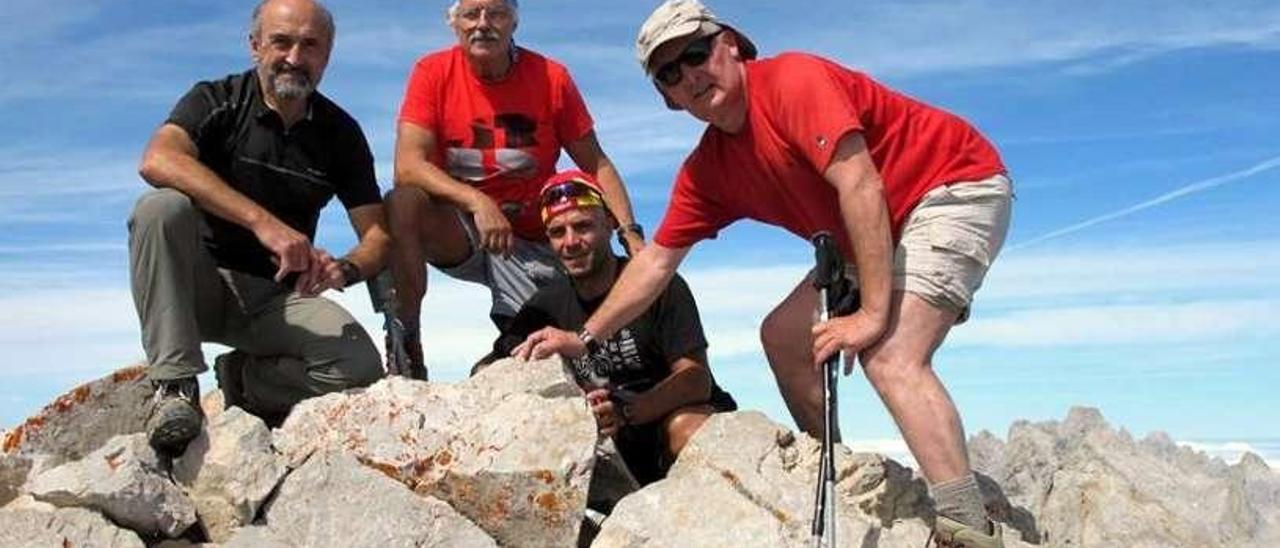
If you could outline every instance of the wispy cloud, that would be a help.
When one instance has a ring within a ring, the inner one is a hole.
[[[1264,161],[1245,169],[1205,179],[1187,184],[1177,189],[1127,207],[1091,218],[1009,246],[1009,251],[1014,251],[1032,246],[1086,229],[1110,221],[1122,218],[1180,198],[1209,190],[1233,182],[1245,179],[1280,167],[1280,155]]]
[[[1262,340],[1280,336],[1280,328],[1271,320],[1280,315],[1280,300],[1240,300],[1236,301],[1201,301],[1171,304],[1111,305],[1042,308],[1022,310],[975,319],[973,323],[957,330],[950,339],[952,346],[976,345],[1007,348],[1017,346],[1063,347],[1129,345],[1151,345],[1213,341],[1227,342],[1247,338]]]
[[[812,35],[790,37],[784,29],[755,29],[782,47],[838,52],[842,58],[880,74],[908,76],[936,72],[1049,63],[1071,63],[1089,59],[1094,70],[1113,68],[1168,52],[1215,46],[1234,46],[1272,49],[1280,45],[1280,32],[1276,31],[1280,10],[1273,2],[1249,1],[1226,4],[1183,1],[1163,4],[1156,10],[1147,2],[1123,1],[1092,5],[1087,9],[1063,0],[1045,0],[1013,3],[990,0],[969,0],[957,2],[865,3],[843,10],[848,24],[833,24],[814,42]],[[827,20],[836,23],[843,16],[833,12]]]

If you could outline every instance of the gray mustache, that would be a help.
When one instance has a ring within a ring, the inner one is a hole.
[[[478,30],[471,33],[469,37],[469,41],[473,42],[485,40],[494,41],[498,40],[499,36],[496,32],[489,30]]]

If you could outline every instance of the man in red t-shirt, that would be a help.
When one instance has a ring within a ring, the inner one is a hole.
[[[857,283],[861,305],[854,313],[811,326],[817,295],[809,274],[763,321],[762,334],[766,355],[791,413],[801,430],[818,437],[823,434],[822,362],[844,350],[848,375],[855,355],[898,425],[937,501],[936,535],[947,545],[973,547],[1002,546],[999,529],[988,521],[968,458],[958,411],[932,367],[932,356],[952,326],[967,317],[968,307],[1008,229],[1013,189],[995,148],[964,120],[891,90],[863,74],[817,56],[793,52],[758,61],[752,42],[693,0],[668,0],[644,23],[636,43],[640,62],[669,106],[711,124],[678,173],[668,210],[651,244],[633,262],[579,334],[549,329],[532,334],[521,349],[523,355],[582,354],[585,342],[607,337],[649,305],[695,242],[711,237],[737,219],[748,218],[779,226],[806,239],[819,230],[832,232],[852,267],[845,273]]]
[[[620,177],[596,139],[590,115],[568,71],[557,62],[515,45],[512,38],[518,22],[517,0],[460,0],[448,9],[448,20],[460,44],[422,57],[413,68],[399,116],[395,160],[395,187],[385,199],[394,240],[391,265],[410,363],[395,367],[425,377],[418,326],[421,302],[426,290],[426,262],[451,276],[488,286],[492,294],[491,317],[501,330],[537,288],[560,276],[537,209],[540,185],[554,173],[562,147],[581,169],[596,176],[604,190],[607,203],[620,222],[618,235],[630,253],[638,252],[645,242]]]

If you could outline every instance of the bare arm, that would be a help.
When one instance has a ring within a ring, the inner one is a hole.
[[[391,239],[387,228],[384,208],[382,204],[370,204],[347,210],[353,228],[359,239],[355,247],[350,250],[346,256],[360,271],[362,279],[368,279],[382,270],[385,265],[390,248]]]
[[[594,314],[585,323],[583,328],[599,340],[604,340],[645,311],[661,294],[690,248],[669,248],[656,243],[645,247],[624,270],[604,301]],[[586,347],[576,334],[550,327],[533,333],[511,353],[515,356],[525,359],[532,357],[538,359],[545,358],[553,354],[575,357],[585,354]]]
[[[839,141],[833,160],[824,173],[824,177],[837,191],[841,214],[852,244],[859,285],[860,309],[852,315],[815,326],[815,363],[821,363],[841,348],[852,355],[873,344],[883,335],[888,323],[892,288],[891,267],[893,248],[889,215],[884,195],[883,182],[866,148],[865,140],[859,133],[849,133]]]
[[[624,227],[636,223],[629,196],[618,172],[600,146],[594,131],[591,131],[581,138],[567,145],[565,149],[581,170],[594,174],[604,193],[604,200],[620,225]],[[624,238],[627,243],[628,255],[635,256],[644,246],[644,240],[642,236],[631,231],[624,231]]]
[[[274,254],[280,267],[275,277],[278,282],[291,271],[305,272],[309,267],[313,249],[306,236],[294,230],[262,207],[234,189],[200,161],[197,147],[185,130],[175,124],[165,124],[154,133],[144,153],[139,169],[141,177],[156,188],[172,188],[188,196],[203,210],[250,230],[266,248]]]
[[[509,252],[513,242],[510,223],[493,200],[476,188],[453,178],[437,165],[438,159],[433,157],[437,146],[437,137],[431,130],[406,122],[400,122],[397,127],[394,166],[394,185],[399,186],[415,186],[425,191],[433,199],[446,201],[473,215],[482,240],[482,246],[492,252]]]
[[[671,367],[672,373],[648,391],[638,394],[631,404],[631,423],[636,424],[644,424],[664,417],[673,411],[684,406],[706,402],[710,397],[712,384],[711,377],[705,362],[705,355],[697,358],[683,357],[675,361]]]

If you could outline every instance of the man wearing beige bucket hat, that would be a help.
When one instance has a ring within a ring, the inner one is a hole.
[[[657,8],[640,29],[636,45],[639,62],[667,104],[710,124],[698,145],[679,170],[665,216],[650,246],[640,253],[578,335],[549,329],[530,335],[526,353],[539,357],[552,353],[580,356],[586,341],[607,337],[646,307],[672,275],[693,245],[743,217],[778,226],[804,238],[823,231],[831,233],[850,266],[845,274],[857,285],[861,306],[850,314],[811,325],[819,299],[810,274],[763,320],[761,335],[768,361],[797,426],[813,436],[824,435],[824,395],[819,365],[840,351],[846,356],[845,373],[851,372],[855,356],[894,419],[933,491],[939,513],[935,528],[940,545],[975,547],[1002,546],[999,528],[988,521],[968,459],[961,422],[954,403],[932,367],[932,356],[952,326],[966,319],[971,301],[1004,241],[1011,212],[1012,185],[996,149],[967,121],[887,88],[866,75],[821,57],[796,52],[758,60],[756,44],[695,0],[669,0]]]

